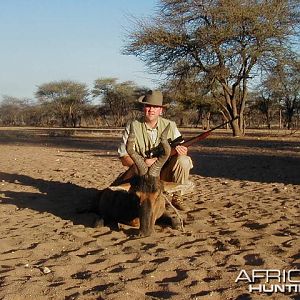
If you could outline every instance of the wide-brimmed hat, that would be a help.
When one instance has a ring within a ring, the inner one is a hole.
[[[148,105],[162,107],[166,107],[169,105],[163,104],[163,95],[161,91],[155,90],[150,90],[144,95],[138,98],[138,102],[144,105]]]

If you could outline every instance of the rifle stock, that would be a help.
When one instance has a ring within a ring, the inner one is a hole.
[[[179,145],[183,146],[188,147],[192,145],[197,142],[206,138],[211,134],[212,130],[210,130],[201,134],[189,139],[184,142],[180,143]],[[175,148],[172,148],[171,151],[170,156],[177,154],[177,152]]]

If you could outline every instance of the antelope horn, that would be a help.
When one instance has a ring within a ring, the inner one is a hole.
[[[134,130],[132,126],[130,126],[130,130],[128,138],[126,145],[126,148],[127,152],[134,162],[137,168],[138,172],[139,175],[142,176],[146,174],[148,170],[148,168],[144,161],[143,157],[138,154],[134,149],[135,139],[135,135]]]
[[[164,152],[157,160],[149,169],[149,175],[153,176],[154,177],[159,177],[161,169],[165,163],[168,159],[171,151],[171,147],[167,139],[168,134],[170,126],[170,124],[168,124],[168,125],[163,131],[161,135],[161,144],[164,150]]]

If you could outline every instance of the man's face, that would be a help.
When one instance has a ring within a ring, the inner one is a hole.
[[[162,113],[163,108],[159,106],[144,105],[144,112],[145,120],[146,122],[150,122],[157,121],[158,118]]]

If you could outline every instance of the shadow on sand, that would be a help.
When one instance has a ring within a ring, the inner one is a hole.
[[[265,183],[269,183],[300,184],[300,157],[277,156],[253,154],[251,155],[232,153],[232,154],[216,152],[198,152],[190,151],[194,163],[194,167],[191,173],[207,177],[217,177],[235,180],[255,181]]]
[[[85,188],[72,183],[64,183],[56,181],[49,181],[41,179],[37,179],[24,175],[12,174],[0,172],[0,180],[11,183],[22,185],[25,190],[27,185],[36,188],[37,192],[16,191],[8,190],[0,192],[6,196],[3,203],[16,205],[20,209],[25,208],[29,208],[39,212],[47,212],[66,220],[70,220],[75,224],[81,224],[85,226],[92,227],[97,217],[96,214],[90,213],[79,213],[82,211],[88,210],[92,207],[94,199],[99,191],[97,189],[89,188]]]

